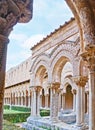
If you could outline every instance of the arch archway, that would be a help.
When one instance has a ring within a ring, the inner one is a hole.
[[[71,85],[68,85],[66,88],[65,101],[65,109],[73,109],[73,98],[72,89]]]
[[[75,0],[76,1],[69,0],[65,0],[68,5],[72,11],[77,21],[77,23],[79,27],[80,32],[81,46],[81,51],[84,51],[86,46],[90,45],[90,46],[92,45],[93,47],[95,40],[95,34],[94,36],[95,32],[95,23],[94,25],[95,21],[95,14],[94,16],[95,12],[95,1],[91,0],[86,1],[84,0],[85,1]]]

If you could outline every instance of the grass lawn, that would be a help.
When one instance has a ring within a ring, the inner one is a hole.
[[[17,127],[16,125],[15,127],[15,124],[9,122],[4,120],[3,123],[3,130],[25,130],[25,129]]]

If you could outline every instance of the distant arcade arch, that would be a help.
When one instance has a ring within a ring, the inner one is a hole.
[[[71,85],[68,85],[66,88],[65,101],[65,109],[73,109],[73,98],[72,89]]]

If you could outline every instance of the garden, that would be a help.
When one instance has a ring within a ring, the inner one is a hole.
[[[25,129],[18,127],[21,126],[17,124],[19,124],[26,121],[30,114],[31,109],[26,107],[15,106],[11,106],[11,109],[9,105],[5,105],[4,107],[3,118],[4,119],[3,124],[3,130],[25,130]]]
[[[27,118],[29,117],[31,112],[31,108],[18,106],[11,106],[11,107],[8,105],[4,105],[4,110],[3,114],[4,112],[3,117],[4,121],[3,122],[3,130],[25,130],[25,129],[18,127],[17,124],[22,124],[20,123],[26,122]],[[50,110],[41,109],[40,112],[40,116],[43,116],[41,117],[45,116],[49,116],[50,114]]]

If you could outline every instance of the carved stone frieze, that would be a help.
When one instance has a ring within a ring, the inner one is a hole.
[[[73,77],[73,81],[77,84],[77,86],[81,87],[85,87],[87,80],[88,82],[88,77],[86,76],[75,76],[77,77]]]

